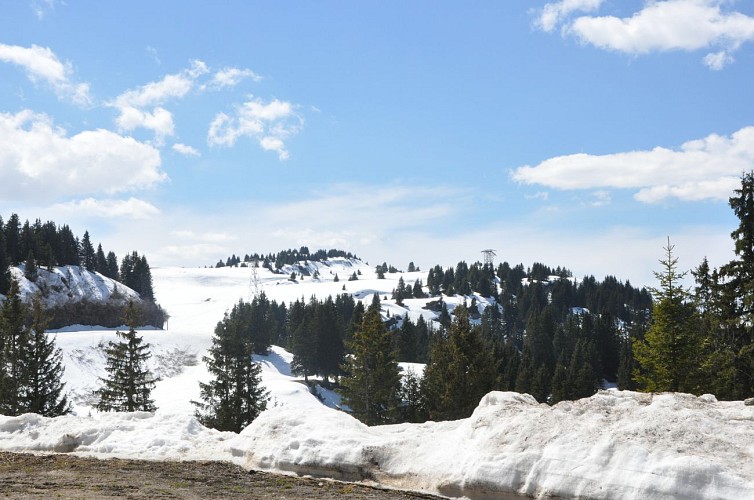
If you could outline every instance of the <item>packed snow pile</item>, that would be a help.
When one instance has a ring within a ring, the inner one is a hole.
[[[645,394],[606,390],[590,398],[549,407],[524,394],[495,392],[487,395],[470,418],[452,422],[366,427],[348,415],[324,408],[316,412],[297,413],[273,408],[263,414],[241,434],[251,439],[247,463],[248,467],[334,477],[349,480],[369,480],[396,487],[473,498],[498,498],[509,493],[537,497],[596,498],[754,498],[754,410],[740,402],[718,402],[711,396],[696,397],[684,394]]]
[[[47,452],[66,453],[103,458],[111,457],[156,460],[220,460],[242,462],[247,446],[247,439],[234,433],[217,431],[203,427],[192,417],[141,412],[126,413],[104,413],[86,417],[68,416],[48,418],[33,414],[27,414],[16,417],[0,417],[0,448],[6,451],[23,452]]]
[[[18,281],[22,300],[29,301],[36,296],[40,297],[45,307],[54,307],[63,305],[70,302],[78,302],[82,301],[123,304],[130,300],[140,300],[138,293],[122,284],[100,274],[79,266],[67,266],[53,267],[51,272],[44,268],[37,269],[37,277],[32,281],[25,276],[24,265],[10,268],[11,275]]]
[[[125,413],[49,419],[33,415],[0,418],[0,449],[11,451],[61,452],[92,456],[178,460],[196,459],[233,461],[249,468],[367,481],[394,487],[471,498],[502,498],[519,495],[535,497],[651,499],[656,498],[754,498],[754,410],[740,402],[717,402],[714,397],[679,394],[654,395],[606,390],[590,398],[549,407],[524,394],[494,392],[487,395],[469,419],[448,422],[367,427],[345,413],[319,405],[289,405],[270,408],[239,435],[206,429],[189,416],[164,413]]]

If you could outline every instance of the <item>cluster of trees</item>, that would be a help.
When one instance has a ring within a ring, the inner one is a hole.
[[[15,416],[25,413],[36,413],[50,418],[71,412],[71,405],[64,391],[62,353],[55,343],[55,338],[44,333],[49,324],[47,314],[37,296],[28,305],[21,301],[18,284],[15,279],[11,279],[7,296],[0,309],[0,415]],[[132,300],[127,306],[124,320],[129,327],[129,331],[125,333],[118,331],[119,342],[110,342],[105,350],[107,377],[100,380],[102,386],[94,393],[100,398],[97,407],[100,411],[156,411],[150,395],[156,381],[146,364],[151,355],[148,346],[135,331],[140,312]]]
[[[61,380],[63,374],[62,355],[60,349],[55,346],[54,339],[44,334],[47,324],[44,311],[39,300],[34,300],[30,306],[21,302],[17,280],[11,279],[5,300],[0,311],[0,415],[15,416],[31,412],[50,417],[58,416],[70,412],[70,405],[63,391],[64,385]]]
[[[335,249],[325,250],[321,249],[311,253],[306,245],[297,250],[293,249],[284,250],[277,253],[270,253],[266,255],[261,255],[257,253],[247,254],[242,258],[234,254],[225,260],[219,260],[215,265],[217,268],[229,266],[249,265],[253,262],[259,262],[262,266],[271,270],[279,270],[285,265],[292,265],[302,261],[307,261],[320,262],[330,258],[336,258],[357,259],[356,255],[349,252]]]
[[[678,270],[678,262],[673,253],[674,246],[668,241],[660,271],[655,273],[660,286],[654,290],[656,300],[651,326],[644,336],[637,337],[632,345],[637,364],[632,371],[640,389],[655,391],[682,391],[696,394],[713,393],[720,399],[743,399],[754,395],[754,171],[742,175],[741,186],[728,201],[740,224],[731,234],[734,244],[735,258],[718,269],[711,269],[706,258],[692,272],[695,284],[692,290],[681,285],[686,273]]]
[[[37,280],[40,266],[50,270],[55,266],[80,266],[122,283],[138,293],[144,302],[136,306],[139,318],[149,324],[162,327],[167,317],[167,313],[155,303],[151,271],[146,257],[135,251],[125,256],[119,266],[117,255],[111,251],[105,253],[100,243],[95,250],[88,231],[79,239],[67,225],[58,226],[55,222],[49,221],[43,223],[38,218],[33,224],[26,220],[22,225],[17,214],[11,214],[6,224],[0,216],[0,294],[6,295],[10,287],[9,267],[23,264],[26,278],[33,281]],[[125,310],[123,305],[96,303],[84,300],[80,302],[64,304],[46,311],[49,328],[56,328],[74,323],[87,324],[97,324],[108,327],[120,325]],[[49,293],[49,289],[42,292]]]

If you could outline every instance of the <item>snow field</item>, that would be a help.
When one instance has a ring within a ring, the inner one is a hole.
[[[388,486],[472,498],[504,498],[508,495],[641,499],[664,498],[754,498],[754,407],[738,402],[718,402],[711,396],[603,391],[590,398],[550,406],[539,404],[528,395],[494,392],[487,395],[471,417],[460,421],[368,427],[334,407],[339,405],[337,394],[319,388],[324,404],[290,373],[291,353],[274,346],[269,355],[254,357],[263,367],[263,383],[271,393],[268,410],[238,435],[204,428],[193,417],[191,400],[199,397],[198,382],[209,378],[201,357],[207,352],[215,325],[240,297],[248,301],[250,270],[242,268],[213,269],[152,269],[157,300],[171,315],[166,331],[139,331],[152,346],[152,369],[163,376],[153,393],[158,409],[156,413],[98,414],[86,396],[99,385],[97,377],[105,375],[101,345],[115,338],[115,330],[60,331],[56,335],[66,363],[65,381],[76,402],[75,415],[51,419],[33,415],[0,418],[0,449],[11,451],[72,453],[104,458],[115,457],[161,460],[226,460],[251,468],[374,482]],[[279,302],[342,293],[342,287],[368,302],[374,293],[389,297],[400,275],[386,274],[386,280],[377,280],[372,267],[347,261],[319,268],[321,281],[289,282],[290,272],[278,276],[260,268],[257,272],[266,295]],[[417,319],[421,303],[406,300],[412,319]],[[358,268],[363,274],[357,282],[345,281]],[[423,367],[405,365],[419,374]],[[390,304],[396,314],[406,310]],[[410,283],[424,275],[403,279]],[[336,271],[341,282],[331,282]]]

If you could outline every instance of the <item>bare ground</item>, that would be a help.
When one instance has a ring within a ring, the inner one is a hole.
[[[364,500],[425,499],[440,499],[431,495],[376,488],[359,484],[272,474],[266,472],[248,471],[236,465],[222,462],[175,462],[86,458],[63,454],[41,455],[0,452],[0,498],[26,499],[45,498],[107,499],[112,498],[139,499],[322,499],[343,498]]]

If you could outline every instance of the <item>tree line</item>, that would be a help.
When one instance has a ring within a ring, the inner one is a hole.
[[[271,271],[280,270],[285,265],[293,265],[303,261],[321,262],[331,258],[357,259],[358,257],[350,252],[336,249],[325,250],[321,249],[311,253],[307,246],[303,246],[298,249],[288,249],[275,253],[261,254],[257,253],[245,254],[243,258],[234,254],[224,260],[220,259],[215,265],[216,268],[226,267],[247,266],[255,262],[259,263],[262,267],[270,269]]]

